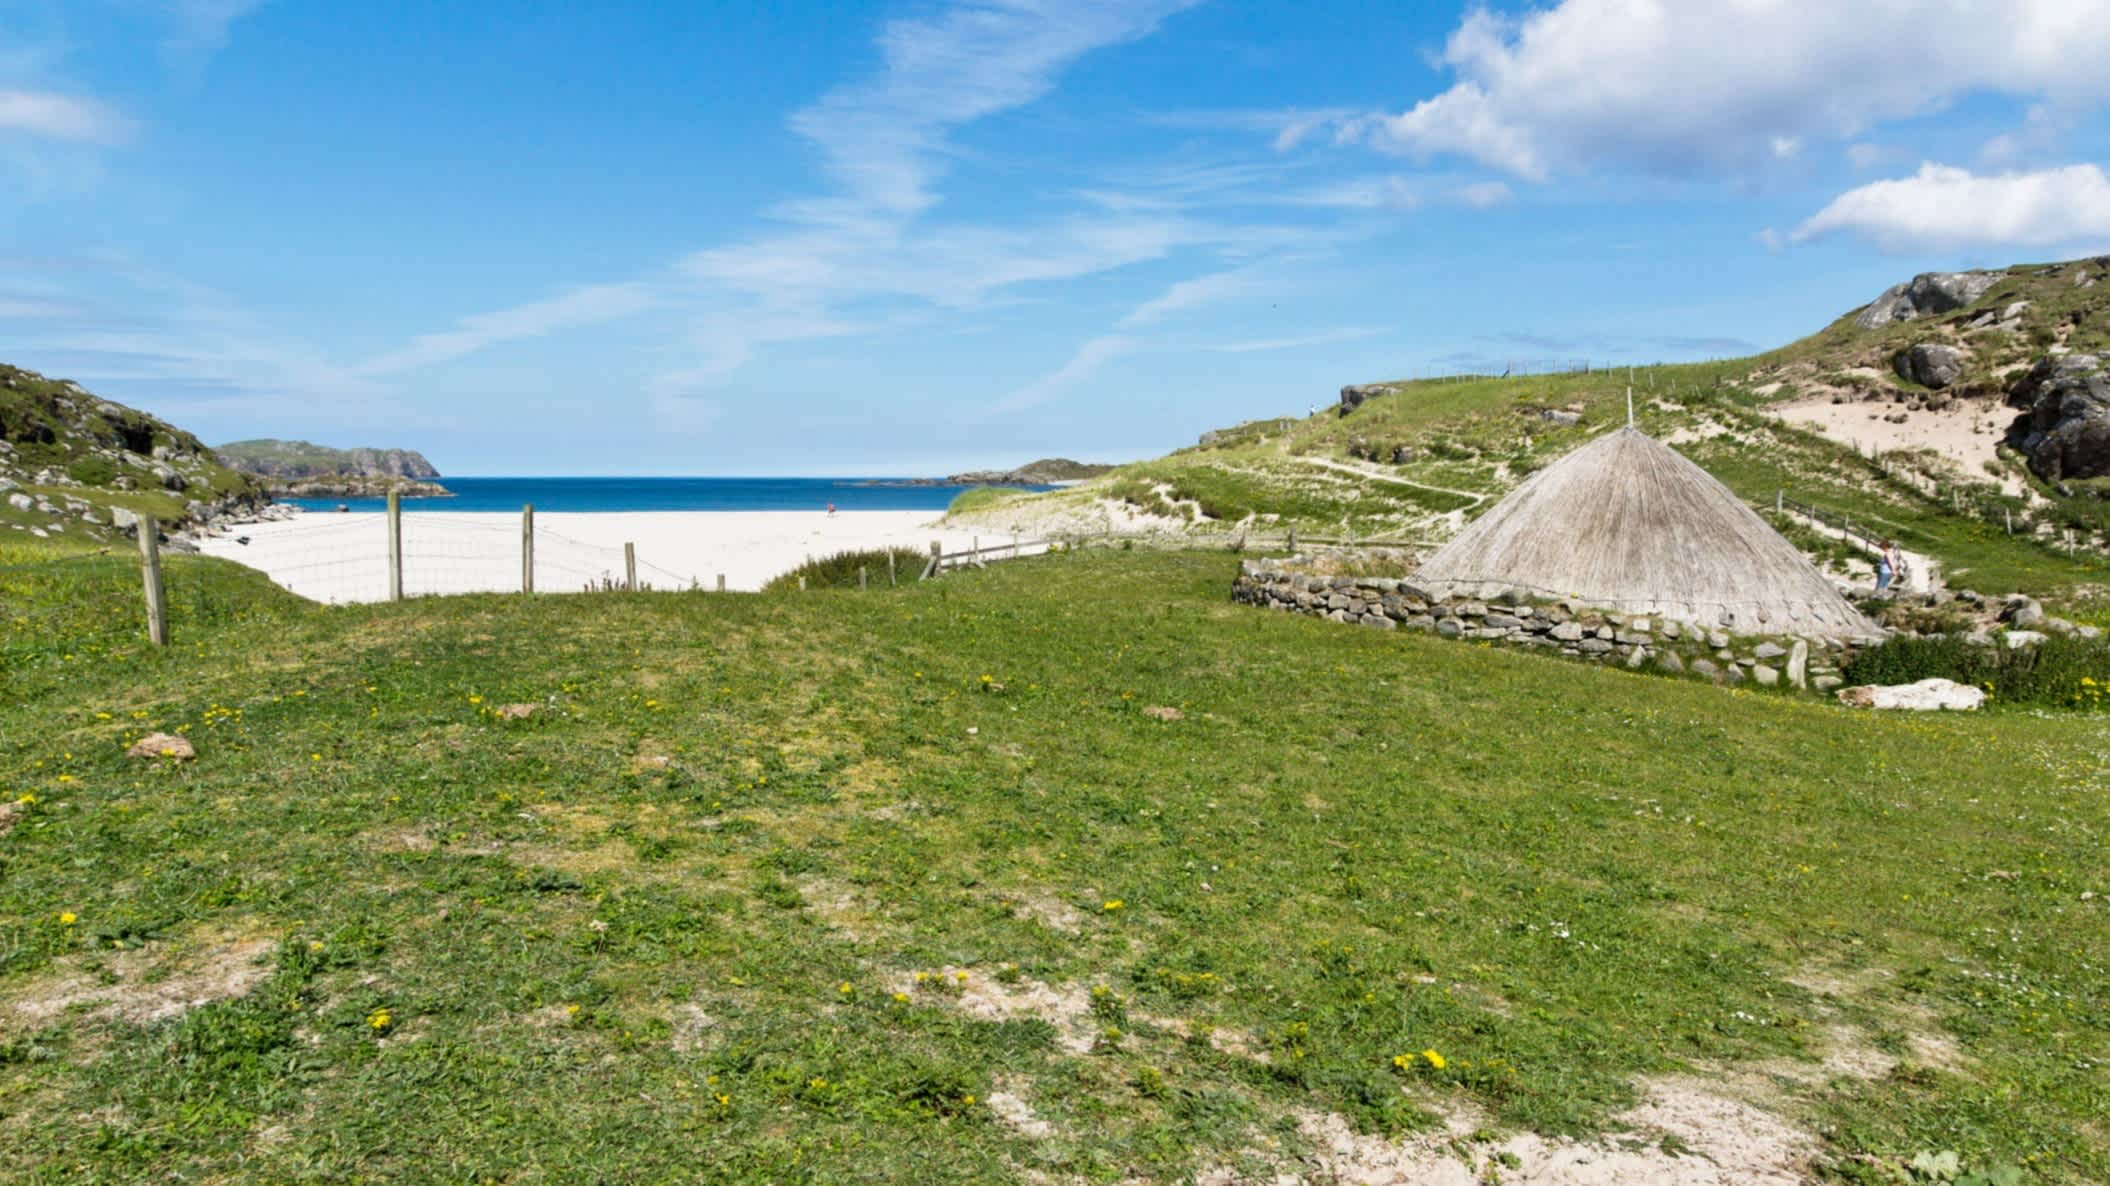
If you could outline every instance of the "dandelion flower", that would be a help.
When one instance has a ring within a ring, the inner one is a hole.
[[[838,993],[845,995],[851,994],[854,991],[853,986],[850,982],[843,982],[838,985]]]
[[[1394,1056],[1391,1061],[1394,1068],[1407,1069],[1411,1068],[1417,1056],[1411,1053],[1404,1053]]]
[[[1421,1051],[1421,1056],[1426,1059],[1432,1068],[1436,1070],[1443,1070],[1447,1065],[1446,1059],[1439,1053],[1433,1049]]]
[[[78,921],[78,917],[76,913],[69,911],[59,913],[57,917],[61,925],[70,926],[75,925]]]
[[[377,1032],[385,1031],[391,1027],[394,1022],[389,1008],[383,1007],[372,1010],[367,1019],[367,1023],[371,1029]]]
[[[1105,912],[1116,912],[1125,908],[1125,902],[1121,899],[1109,899],[1103,902],[1102,909]]]
[[[892,1000],[898,1004],[905,1004],[909,1002],[910,998],[908,993],[897,991],[892,994]]]

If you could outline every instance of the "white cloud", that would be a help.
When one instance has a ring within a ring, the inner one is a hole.
[[[1377,336],[1387,331],[1377,327],[1344,327],[1298,335],[1224,343],[1207,348],[1214,352],[1239,354],[1294,349],[1333,344]]]
[[[109,143],[123,138],[130,131],[130,123],[112,108],[94,99],[43,91],[13,90],[0,89],[0,133],[14,131],[41,138],[91,143]]]
[[[992,414],[1014,412],[1042,404],[1063,394],[1092,377],[1107,363],[1135,350],[1137,345],[1134,339],[1119,335],[1104,335],[1087,340],[1056,370],[1014,390],[990,406],[988,410]]]
[[[897,20],[887,25],[878,40],[885,68],[872,79],[835,90],[791,119],[793,129],[819,147],[842,188],[871,210],[908,215],[926,209],[935,200],[928,191],[949,129],[1033,101],[1050,90],[1059,72],[1084,53],[1144,36],[1163,18],[1195,0],[969,0],[926,18]]]
[[[629,283],[584,286],[552,299],[463,318],[452,331],[418,336],[406,348],[369,361],[356,369],[359,374],[372,376],[396,373],[456,359],[497,343],[545,335],[559,330],[605,322],[631,316],[652,307],[656,300],[644,284]]]
[[[1476,209],[1487,209],[1508,203],[1514,197],[1508,184],[1497,181],[1488,181],[1460,185],[1449,192],[1453,200]]]
[[[1869,240],[1885,251],[1904,252],[1980,247],[2042,247],[2110,241],[2110,179],[2093,163],[2037,171],[1978,176],[1964,169],[1926,162],[1914,176],[1874,182],[1843,193],[1793,231],[1787,240],[1797,244],[1836,234],[1850,234]]]
[[[1896,158],[1900,151],[1892,147],[1866,142],[1856,142],[1847,147],[1845,154],[1850,165],[1855,169],[1865,171],[1879,167]]]
[[[172,65],[191,70],[227,45],[230,26],[238,19],[262,5],[266,0],[166,0],[166,8],[175,28],[164,40],[161,47],[164,58]]]
[[[1234,269],[1175,282],[1162,294],[1138,306],[1119,322],[1124,328],[1151,324],[1168,316],[1255,291],[1261,287],[1259,278],[1246,269]]]
[[[1798,152],[1807,140],[1851,137],[1884,122],[1933,112],[1973,91],[2042,96],[2063,104],[2088,104],[2110,97],[2110,75],[2099,68],[2110,51],[2110,8],[2065,0],[1948,0],[1934,13],[1926,5],[1885,0],[1841,5],[1837,0],[1565,0],[1515,19],[1477,8],[1454,30],[1439,59],[1458,75],[1452,87],[1400,113],[1358,120],[1347,129],[1382,148],[1416,155],[1457,154],[1532,181],[1607,163],[1669,173],[1754,167]]]

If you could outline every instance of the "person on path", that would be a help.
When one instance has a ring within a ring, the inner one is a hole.
[[[1899,569],[1899,557],[1893,541],[1887,539],[1882,542],[1876,564],[1876,593],[1881,594],[1887,592]]]
[[[828,502],[826,508],[827,515],[831,517],[835,515],[837,510],[836,505],[832,502]]]

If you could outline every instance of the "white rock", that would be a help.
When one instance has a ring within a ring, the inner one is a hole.
[[[1930,678],[1913,684],[1888,686],[1864,685],[1842,689],[1836,694],[1840,702],[1853,707],[1923,711],[1934,710],[1977,710],[1985,702],[1986,694],[1983,689],[1940,678]]]
[[[2041,632],[2026,630],[2010,630],[2005,635],[2005,644],[2009,650],[2018,650],[2044,642],[2048,636]]]

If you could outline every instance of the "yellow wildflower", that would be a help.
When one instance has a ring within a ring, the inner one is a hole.
[[[372,1011],[367,1018],[367,1023],[371,1029],[377,1032],[384,1031],[390,1028],[394,1022],[389,1008],[381,1007]]]
[[[1446,1067],[1447,1063],[1444,1057],[1432,1048],[1421,1052],[1423,1058],[1427,1060],[1433,1069],[1442,1070]]]
[[[78,923],[78,916],[73,912],[67,911],[60,913],[57,917],[61,925],[70,926]]]
[[[1116,912],[1125,908],[1125,902],[1121,899],[1109,899],[1103,902],[1102,910],[1106,912]]]
[[[1391,1060],[1394,1067],[1401,1069],[1408,1069],[1412,1067],[1416,1056],[1410,1053],[1395,1055]]]

